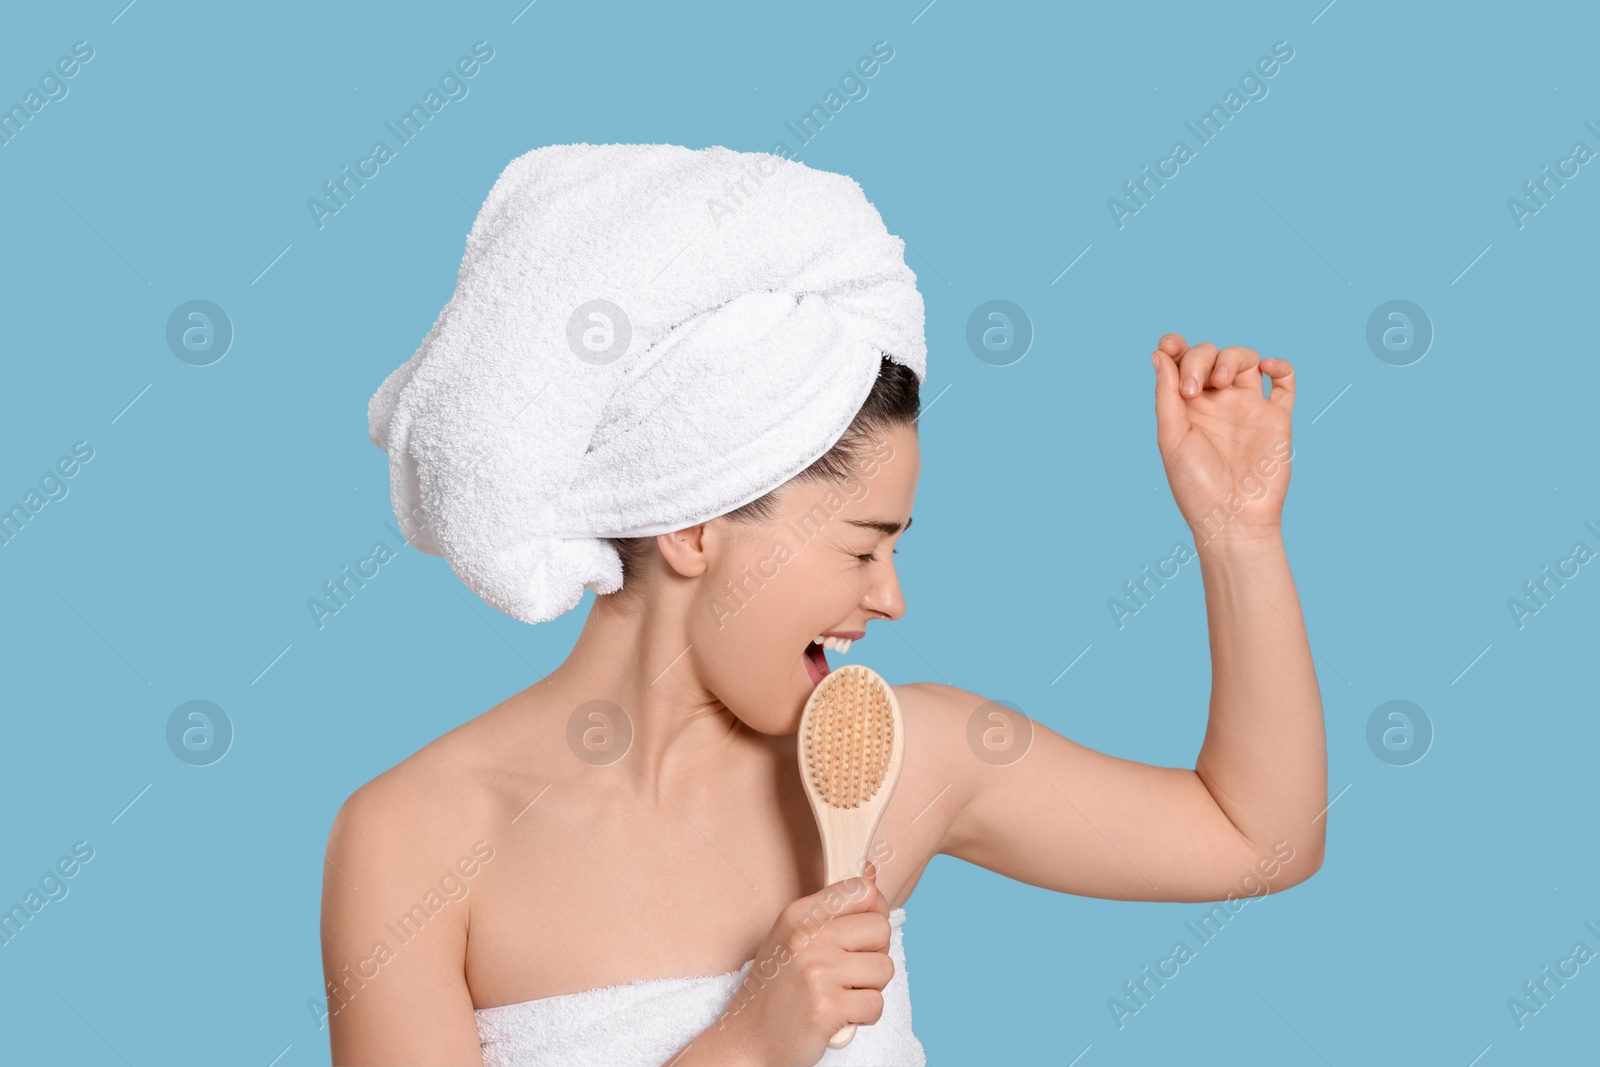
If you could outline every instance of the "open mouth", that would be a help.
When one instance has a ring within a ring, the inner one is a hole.
[[[807,646],[803,658],[806,664],[808,675],[813,685],[818,683],[832,670],[826,660],[823,646],[812,641]]]

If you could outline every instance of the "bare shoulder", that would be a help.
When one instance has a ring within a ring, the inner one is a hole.
[[[370,918],[441,893],[448,902],[458,882],[493,857],[493,844],[486,841],[490,808],[484,783],[484,732],[477,718],[437,739],[354,790],[337,811],[329,835],[324,873],[323,925],[368,927]],[[440,909],[450,914],[442,925],[466,927],[465,902],[460,907]]]
[[[983,703],[984,699],[976,694],[949,684],[925,681],[891,686],[902,701],[909,697],[920,708],[932,710],[938,713],[948,713],[952,708],[963,707],[969,702]]]
[[[490,738],[480,715],[433,742],[356,789],[341,805],[330,830],[323,881],[321,933],[334,1062],[477,1062],[479,1051],[465,964],[471,886],[494,856],[484,772]]]
[[[406,847],[399,852],[418,854],[452,846],[484,822],[488,807],[485,770],[491,756],[482,715],[450,731],[357,788],[340,806],[330,836],[330,850],[360,847],[361,841]]]
[[[1029,726],[1012,709],[955,686],[931,681],[891,686],[902,709],[907,738],[901,785],[909,789],[913,804],[918,805],[917,822],[937,821],[941,831],[932,846],[934,852],[948,851],[947,833],[955,818],[979,787],[979,775],[999,758],[993,754],[1008,744],[1027,743]]]
[[[927,743],[920,757],[955,762],[960,765],[974,755],[968,743],[970,734],[992,727],[996,716],[1009,713],[1012,718],[1018,718],[1014,709],[955,686],[931,681],[892,686],[906,719],[908,739],[924,738]]]
[[[924,682],[893,686],[907,722],[907,765],[920,764],[949,791],[940,802],[947,815],[938,851],[962,856],[964,822],[975,802],[1008,788],[1038,791],[1048,786],[1051,776],[1084,771],[1088,760],[1100,767],[1113,760],[1080,745],[1008,703],[949,684]]]

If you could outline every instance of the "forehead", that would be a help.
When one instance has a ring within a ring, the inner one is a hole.
[[[913,428],[898,426],[876,435],[861,452],[851,469],[841,479],[796,485],[791,499],[795,507],[805,509],[825,498],[832,499],[839,518],[858,523],[908,523],[920,471],[920,447]]]

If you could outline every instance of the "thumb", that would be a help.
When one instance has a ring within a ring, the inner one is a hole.
[[[1151,356],[1155,374],[1155,411],[1157,419],[1157,448],[1164,454],[1183,439],[1190,426],[1187,404],[1180,391],[1180,370],[1175,360],[1160,350],[1155,350]]]

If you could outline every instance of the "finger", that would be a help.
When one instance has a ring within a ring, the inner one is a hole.
[[[1167,333],[1157,343],[1156,349],[1173,358],[1181,357],[1188,347],[1182,336],[1176,333]]]
[[[830,939],[835,946],[847,952],[887,952],[892,934],[892,925],[888,917],[873,912],[835,916],[829,925]]]
[[[872,1025],[881,1018],[884,1006],[884,997],[878,989],[857,989],[848,991],[843,995],[841,1004],[845,1014],[846,1022],[858,1025]]]
[[[1289,361],[1279,358],[1269,358],[1261,361],[1260,370],[1271,379],[1271,391],[1268,401],[1282,406],[1286,413],[1292,412],[1295,394],[1294,371]]]
[[[832,973],[840,982],[843,989],[882,989],[892,978],[895,970],[892,958],[882,951],[874,952],[852,952],[840,954],[832,959],[829,964]]]
[[[1179,366],[1171,358],[1158,350],[1151,356],[1155,372],[1155,408],[1157,420],[1157,446],[1164,454],[1187,434],[1190,425],[1186,401],[1180,392]]]
[[[1213,369],[1210,384],[1218,388],[1230,385],[1248,386],[1252,385],[1260,392],[1260,377],[1258,369],[1260,358],[1255,350],[1241,346],[1229,346],[1220,350],[1216,363]]]
[[[875,883],[875,879],[858,876],[836,882],[817,895],[834,916],[875,911],[887,916],[890,910],[887,899]],[[841,906],[830,906],[826,904],[831,891],[844,898]]]
[[[1218,353],[1216,347],[1209,342],[1204,342],[1187,350],[1179,362],[1182,395],[1189,398],[1199,395],[1208,380]]]

